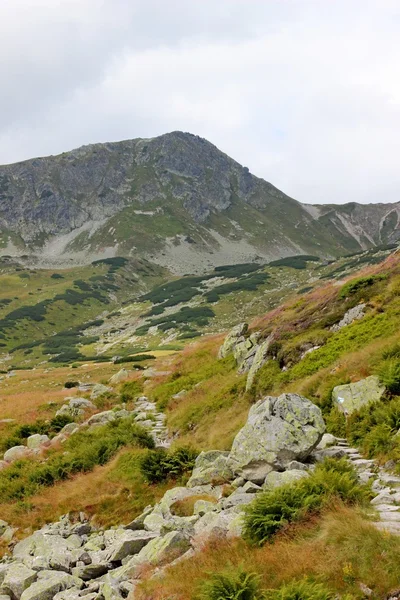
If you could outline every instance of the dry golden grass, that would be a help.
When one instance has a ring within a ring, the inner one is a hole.
[[[50,487],[42,489],[38,494],[31,497],[26,501],[0,504],[0,513],[5,520],[15,527],[19,528],[18,537],[24,537],[47,522],[55,521],[62,515],[69,512],[82,511],[94,519],[95,523],[102,526],[111,526],[131,521],[149,504],[153,504],[159,500],[167,489],[174,486],[174,481],[161,485],[151,485],[145,482],[139,473],[131,473],[126,477],[122,476],[117,464],[126,452],[139,456],[146,451],[140,450],[131,451],[123,449],[114,459],[104,466],[99,466],[89,473],[80,474]]]
[[[338,507],[322,517],[292,528],[276,538],[275,542],[259,548],[250,546],[240,539],[211,542],[200,552],[191,558],[166,569],[161,584],[159,579],[146,579],[135,591],[135,598],[139,600],[163,600],[170,598],[177,600],[193,600],[201,584],[211,573],[220,572],[226,567],[236,570],[240,567],[260,575],[262,589],[275,589],[284,583],[307,576],[324,583],[338,594],[353,593],[355,598],[360,598],[359,582],[363,583],[373,590],[375,598],[380,598],[399,585],[398,568],[400,561],[400,538],[381,533],[365,520],[357,509]]]
[[[64,388],[65,381],[72,380],[87,383],[107,382],[112,375],[120,370],[121,366],[110,363],[89,363],[74,369],[67,367],[45,368],[38,368],[34,370],[15,370],[15,376],[6,378],[0,382],[0,419],[14,418],[18,423],[30,423],[39,418],[43,419],[53,415],[56,409],[53,403],[61,404],[66,396],[81,395],[75,388],[69,389]],[[138,374],[132,370],[132,379],[138,378]]]

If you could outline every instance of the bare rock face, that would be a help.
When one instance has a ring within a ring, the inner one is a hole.
[[[256,403],[250,410],[248,420],[246,424],[235,437],[229,457],[228,462],[234,472],[255,483],[263,482],[268,473],[274,470],[282,470],[293,460],[305,460],[320,441],[325,430],[325,426],[320,409],[307,399],[296,394],[283,394],[277,398],[268,396]]]

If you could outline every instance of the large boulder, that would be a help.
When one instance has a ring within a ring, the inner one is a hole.
[[[354,383],[337,386],[333,389],[332,398],[334,402],[341,412],[348,415],[366,405],[381,400],[385,392],[385,386],[381,385],[377,376],[371,376]]]
[[[229,452],[217,451],[209,451],[205,452],[201,452],[196,459],[193,472],[187,484],[188,487],[192,487],[210,484],[218,484],[233,479],[233,474],[232,470],[228,464],[228,460]]]
[[[250,410],[246,425],[240,430],[234,440],[228,460],[228,464],[234,472],[255,483],[262,483],[269,472],[276,470],[283,470],[293,460],[305,460],[320,441],[325,430],[325,426],[320,409],[307,399],[296,394],[283,394],[277,398],[268,396],[256,403]]]

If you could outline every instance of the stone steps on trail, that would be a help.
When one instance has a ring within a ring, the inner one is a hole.
[[[336,438],[335,446],[330,447],[337,450],[341,450],[352,465],[357,470],[359,482],[366,483],[373,478],[372,490],[377,494],[371,501],[371,507],[375,510],[377,517],[372,523],[377,529],[396,535],[400,535],[400,476],[391,473],[378,465],[376,461],[372,459],[367,459],[363,457],[358,448],[350,446],[345,439]]]

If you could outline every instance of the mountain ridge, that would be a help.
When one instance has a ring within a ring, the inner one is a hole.
[[[399,240],[400,203],[363,205],[354,203],[321,205],[303,204],[285,194],[270,183],[254,175],[207,140],[189,133],[173,132],[156,137],[87,145],[59,155],[32,159],[0,167],[0,255],[25,256],[34,264],[87,264],[93,260],[111,256],[140,256],[178,273],[203,271],[208,268],[233,262],[264,261],[290,255],[311,253],[327,258],[370,248],[380,244]]]

